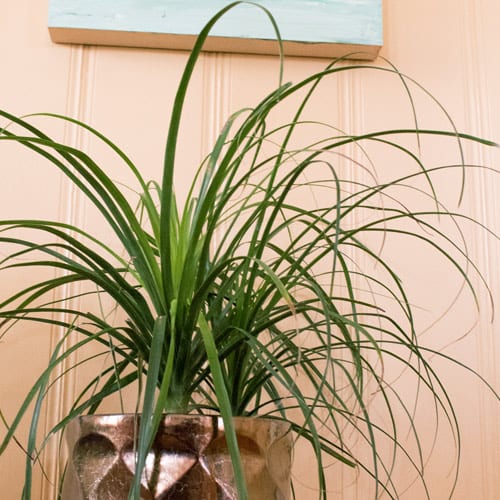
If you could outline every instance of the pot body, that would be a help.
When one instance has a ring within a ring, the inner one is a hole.
[[[231,461],[226,443],[222,418],[217,416],[179,415],[164,415],[142,475],[140,500],[237,500],[237,496]],[[132,414],[122,415],[105,415],[81,416],[70,423],[66,431],[66,437],[69,447],[69,459],[63,485],[62,500],[127,500],[132,479],[134,475],[136,458],[134,450],[140,417]],[[291,438],[290,425],[271,419],[236,417],[234,421],[250,500],[290,500]]]

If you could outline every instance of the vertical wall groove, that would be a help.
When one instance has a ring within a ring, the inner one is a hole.
[[[203,94],[202,127],[202,158],[211,150],[220,132],[230,113],[230,83],[231,55],[216,53],[205,53],[203,56]]]
[[[95,59],[96,49],[82,46],[71,46],[67,91],[65,115],[84,122],[89,122],[91,110]],[[47,400],[46,411],[46,425],[45,434],[65,416],[72,406],[76,396],[75,379],[75,371],[69,370],[62,379],[56,378],[78,362],[76,354],[67,358],[59,367],[55,374],[51,391]],[[81,227],[84,215],[82,194],[67,178],[62,178],[60,185],[60,220],[64,223]],[[57,498],[57,486],[64,460],[64,446],[62,450],[57,440],[53,439],[44,451],[45,469],[49,481],[43,481],[41,493],[39,498],[49,500]],[[64,127],[63,143],[79,149],[86,149],[88,136],[82,129],[68,122]],[[68,348],[77,340],[71,335],[67,336],[66,330],[53,327],[51,334],[51,353],[59,342],[64,338],[64,349]],[[64,286],[58,299],[75,302],[79,299],[70,298],[78,294],[78,285],[73,284]],[[65,321],[72,321],[67,317],[60,317]]]
[[[201,145],[201,158],[204,159],[207,154],[211,151],[222,129],[230,114],[231,78],[231,55],[218,53],[204,53],[203,58],[203,104],[201,126],[202,126]],[[218,242],[214,237],[213,246],[217,248]]]
[[[465,110],[468,129],[479,136],[488,138],[492,136],[491,117],[487,100],[489,89],[486,74],[487,62],[485,58],[486,41],[483,36],[484,16],[491,15],[483,2],[476,0],[464,0],[462,24],[464,63],[464,80],[466,84]],[[490,443],[500,443],[500,426],[493,424],[499,421],[498,402],[485,391],[481,391],[478,396],[480,420],[477,425],[481,437],[479,454],[481,477],[480,490],[476,492],[478,498],[494,498],[498,491],[497,472],[492,464],[498,463],[498,459],[493,461],[492,453],[499,454],[498,447],[491,447]],[[483,309],[480,313],[480,330],[476,337],[476,346],[480,373],[489,381],[498,380],[497,371],[499,352],[498,341],[495,337],[495,324],[491,322],[491,312],[485,307],[489,302],[487,292],[483,290],[482,299]],[[477,219],[485,222],[487,227],[498,230],[498,199],[499,193],[495,192],[496,184],[488,180],[487,173],[479,173],[472,178],[473,200],[473,208]],[[487,281],[494,293],[499,290],[498,266],[499,254],[492,249],[490,236],[481,231],[476,234],[477,241],[473,242],[472,249],[475,258],[480,264],[480,268],[484,273]],[[471,145],[470,152],[474,162],[483,165],[493,165],[492,156],[483,146]],[[497,415],[496,419],[490,415]]]
[[[357,72],[353,71],[345,71],[338,74],[332,82],[337,84],[337,91],[338,125],[341,130],[340,134],[354,135],[363,129],[365,108],[360,83]],[[346,155],[345,162],[339,157],[341,168],[341,178],[352,183],[350,192],[355,193],[359,185],[366,182],[364,169],[360,167],[364,161],[361,150],[357,144],[350,144],[344,151]],[[366,498],[366,486],[358,471],[347,467],[341,467],[338,475],[340,483],[332,493],[333,497],[341,496],[343,500],[356,500]],[[362,255],[351,253],[352,260],[351,265],[356,265],[360,269],[365,269],[368,264]],[[358,227],[360,215],[355,209],[344,223],[354,227]],[[359,290],[367,287],[359,278],[353,282],[353,286]],[[339,64],[351,67],[352,61]],[[340,384],[348,384],[347,379]],[[346,185],[346,190],[350,189]]]

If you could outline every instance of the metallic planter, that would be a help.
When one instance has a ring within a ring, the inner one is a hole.
[[[237,500],[231,462],[225,440],[222,419],[216,416],[166,415],[163,419],[149,456],[142,479],[141,500]],[[81,416],[70,423],[66,431],[70,452],[70,456],[63,487],[62,500],[126,500],[135,468],[134,436],[137,435],[138,419],[136,415]],[[250,500],[290,500],[291,434],[288,424],[269,419],[251,418],[235,418],[235,424]]]

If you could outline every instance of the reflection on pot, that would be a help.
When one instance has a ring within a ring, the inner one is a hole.
[[[216,416],[180,415],[165,415],[162,421],[142,475],[140,500],[238,500],[231,462],[226,443],[222,419]],[[112,415],[80,416],[67,427],[67,439],[70,450],[70,458],[64,480],[62,500],[127,500],[135,468],[136,457],[134,449],[140,416],[130,415]],[[234,419],[250,500],[289,500],[292,438],[289,424],[269,419],[238,417]]]

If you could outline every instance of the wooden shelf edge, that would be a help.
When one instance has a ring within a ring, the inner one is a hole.
[[[52,41],[59,43],[124,47],[165,49],[178,50],[191,50],[196,39],[194,35],[180,35],[174,34],[90,29],[49,27],[49,31]],[[326,58],[333,58],[346,57],[350,59],[365,60],[375,60],[382,46],[376,45],[367,45],[332,43],[309,43],[284,40],[284,47],[285,55],[292,56]],[[204,47],[204,51],[232,53],[278,55],[279,49],[277,41],[251,38],[240,38],[211,36],[207,40]]]

